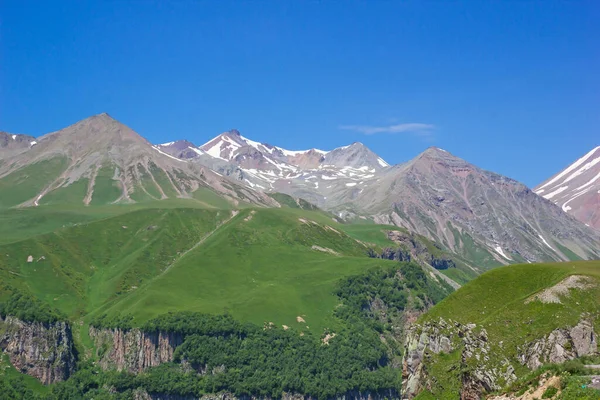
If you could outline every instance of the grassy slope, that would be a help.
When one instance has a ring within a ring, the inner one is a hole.
[[[497,354],[508,357],[515,368],[518,376],[528,372],[516,359],[517,347],[547,335],[555,329],[577,325],[583,313],[589,313],[596,321],[596,329],[600,328],[598,320],[600,315],[600,261],[578,261],[574,262],[539,264],[523,264],[498,268],[484,274],[465,285],[433,308],[421,318],[421,322],[434,321],[440,318],[449,319],[465,324],[474,323],[486,329],[488,333],[492,357]],[[559,282],[568,276],[573,274],[591,276],[596,282],[597,286],[587,290],[571,290],[569,296],[561,298],[561,304],[546,304],[536,301],[525,303],[531,296]],[[452,370],[452,364],[458,362],[450,355],[437,358],[435,368],[439,382],[452,382],[446,372]]]
[[[165,274],[125,296],[106,310],[110,314],[120,310],[135,315],[139,322],[161,313],[173,310],[188,310],[219,313],[230,312],[234,317],[260,324],[268,320],[278,324],[296,325],[296,316],[302,315],[312,329],[320,329],[326,325],[328,317],[335,306],[335,298],[332,293],[335,282],[344,276],[357,273],[372,266],[389,264],[385,261],[368,259],[364,256],[365,248],[346,235],[328,230],[321,224],[300,222],[297,212],[285,210],[268,209],[255,211],[250,220],[246,220],[252,211],[246,210],[220,229],[204,243],[181,259]],[[328,248],[344,255],[338,256],[310,249],[314,245]],[[323,220],[321,215],[301,214],[308,221]]]
[[[80,201],[76,204],[42,205],[38,207],[18,208],[0,210],[0,245],[26,239],[38,235],[49,233],[55,230],[110,217],[125,214],[137,210],[157,208],[165,209],[180,208],[210,208],[214,209],[219,208],[216,204],[209,204],[217,202],[216,193],[206,191],[206,196],[198,195],[198,199],[172,199],[134,204],[118,204],[103,206],[94,206],[86,207]],[[219,204],[231,206],[222,197]]]
[[[68,163],[67,159],[63,157],[56,157],[51,159],[38,162],[16,171],[4,177],[0,178],[0,209],[3,208],[15,206],[33,198],[37,195],[51,182],[57,179],[66,168]]]
[[[393,262],[366,258],[365,247],[342,232],[337,224],[327,214],[296,209],[246,209],[218,230],[203,243],[182,257],[184,253],[231,215],[231,210],[192,208],[186,206],[202,204],[193,200],[147,203],[162,206],[158,209],[140,205],[85,208],[68,212],[59,208],[45,207],[1,214],[8,221],[20,221],[25,230],[13,233],[13,240],[0,246],[0,277],[4,283],[27,290],[74,318],[82,318],[86,321],[101,313],[116,316],[123,313],[135,315],[136,324],[170,310],[190,310],[216,313],[229,312],[236,318],[261,324],[265,321],[294,326],[298,315],[303,315],[311,330],[319,331],[327,325],[336,300],[332,293],[334,285],[341,277],[357,273],[377,265],[387,265]],[[337,255],[311,249],[314,244],[341,254]],[[28,225],[32,220],[46,219],[45,225]],[[25,240],[18,235],[38,234]],[[34,263],[26,262],[29,255],[34,256]]]

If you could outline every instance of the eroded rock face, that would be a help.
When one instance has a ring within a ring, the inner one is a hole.
[[[90,326],[90,335],[100,352],[100,365],[105,369],[125,370],[134,373],[138,373],[149,367],[157,366],[163,363],[173,361],[174,349],[183,342],[183,335],[177,333],[159,332],[144,332],[138,329],[123,330],[119,329],[97,329]]]
[[[68,379],[75,369],[76,358],[70,325],[65,322],[46,323],[34,322],[25,322],[13,317],[8,316],[4,319],[0,318],[0,346],[8,355],[12,364],[20,371],[36,378],[46,385]]]
[[[527,345],[524,350],[519,356],[520,362],[532,369],[536,369],[546,363],[561,363],[582,356],[596,354],[598,350],[596,336],[593,329],[593,323],[583,318],[577,325],[571,328],[559,329],[554,330],[547,336]]]
[[[473,324],[464,325],[457,322],[447,321],[440,318],[438,321],[414,326],[410,329],[406,338],[403,365],[402,399],[412,399],[424,389],[430,388],[431,384],[427,369],[427,359],[431,354],[450,353],[457,351],[461,352],[460,358],[461,362],[460,370],[464,371],[462,377],[461,399],[479,399],[484,392],[496,390],[516,380],[513,367],[507,359],[502,360],[496,365],[491,365],[489,356],[490,348],[486,330]],[[475,365],[474,369],[466,366]]]

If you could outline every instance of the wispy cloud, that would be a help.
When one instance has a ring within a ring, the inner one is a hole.
[[[435,126],[431,124],[417,123],[405,123],[401,124],[397,124],[385,126],[355,125],[348,125],[340,126],[339,129],[345,130],[349,130],[369,135],[381,133],[395,134],[406,133],[424,137],[431,137]]]

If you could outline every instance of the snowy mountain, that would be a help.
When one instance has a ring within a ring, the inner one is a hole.
[[[434,240],[446,248],[476,263],[473,268],[501,263],[600,257],[600,232],[587,227],[563,210],[577,216],[586,215],[590,223],[597,221],[600,148],[594,150],[537,189],[547,200],[537,195],[519,182],[481,169],[441,149],[430,148],[409,162],[391,166],[361,143],[355,143],[328,151],[313,149],[293,151],[248,139],[235,130],[223,133],[201,146],[182,140],[153,145],[129,128],[105,114],[100,114],[39,138],[0,133],[0,188],[18,187],[19,190],[0,190],[0,207],[19,207],[61,203],[94,205],[150,201],[182,197],[211,201],[203,195],[208,191],[235,205],[241,201],[263,206],[280,206],[268,193],[280,192],[304,199],[343,218],[360,218],[404,227]],[[563,198],[562,209],[551,202]]]
[[[246,138],[235,129],[215,137],[198,148],[183,141],[168,143],[157,147],[176,156],[189,159],[237,180],[259,191],[285,193],[306,200],[343,218],[357,216],[367,217],[381,223],[401,226],[425,236],[468,258],[477,253],[483,266],[518,261],[567,260],[574,254],[584,259],[600,256],[598,235],[551,203],[541,198],[519,182],[481,169],[441,149],[432,147],[407,163],[391,166],[361,143],[355,143],[328,151],[315,149],[292,151]],[[584,169],[588,162],[585,158],[580,163]]]
[[[154,146],[127,126],[115,120],[107,114],[100,114],[85,119],[65,128],[38,138],[1,135],[2,143],[9,142],[2,148],[14,148],[6,157],[0,159],[0,188],[20,187],[13,193],[8,190],[0,191],[0,207],[33,206],[63,202],[85,205],[139,202],[185,197],[198,197],[202,189],[209,189],[235,205],[241,200],[255,204],[275,206],[271,198],[214,172],[209,168],[183,160],[162,150],[159,146]],[[20,148],[14,145],[20,140]]]
[[[317,149],[299,150],[290,150],[264,143],[257,142],[242,136],[238,130],[230,130],[219,135],[198,147],[185,140],[165,143],[155,147],[175,157],[192,161],[208,167],[222,174],[244,182],[248,186],[264,191],[277,191],[304,198],[320,206],[342,203],[351,200],[353,192],[358,193],[365,182],[374,179],[376,173],[390,166],[360,142],[327,151]]]
[[[553,202],[561,207],[563,211],[572,215],[589,226],[600,229],[600,146],[598,146],[579,159],[562,171],[551,178],[544,182],[534,189],[535,193]]]

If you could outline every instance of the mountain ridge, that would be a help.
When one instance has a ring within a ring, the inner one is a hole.
[[[588,226],[600,229],[600,146],[597,146],[560,172],[535,187],[534,191],[539,195],[551,201],[561,207],[563,211],[570,214]]]
[[[128,127],[106,114],[102,113],[77,122],[63,129],[46,134],[37,139],[37,144],[26,151],[6,157],[0,167],[0,181],[6,185],[28,178],[28,188],[21,186],[24,192],[13,196],[0,196],[0,205],[18,206],[37,205],[51,192],[61,200],[65,198],[88,205],[93,202],[106,204],[118,202],[134,202],[183,197],[189,197],[200,188],[207,187],[235,202],[243,199],[258,204],[275,204],[272,199],[260,193],[244,188],[203,166],[193,164],[165,153]]]
[[[391,166],[360,142],[327,151],[315,149],[293,151],[248,139],[235,129],[222,133],[200,146],[184,140],[154,145],[106,114],[100,114],[39,138],[37,145],[21,154],[4,160],[0,168],[0,183],[6,175],[52,154],[67,157],[68,165],[60,165],[58,177],[49,185],[37,189],[37,196],[11,205],[37,205],[47,194],[84,178],[91,182],[106,160],[114,166],[104,171],[105,180],[120,187],[120,195],[110,201],[137,201],[175,197],[191,197],[200,187],[207,187],[235,202],[241,199],[260,205],[275,205],[276,201],[266,194],[278,192],[302,199],[345,219],[366,218],[378,223],[403,227],[437,242],[469,260],[475,260],[479,270],[507,263],[595,258],[600,256],[600,235],[565,213],[558,207],[515,180],[480,168],[434,145],[407,162]],[[158,171],[175,194],[167,195],[150,170]],[[88,188],[84,203],[90,204],[94,192]]]

